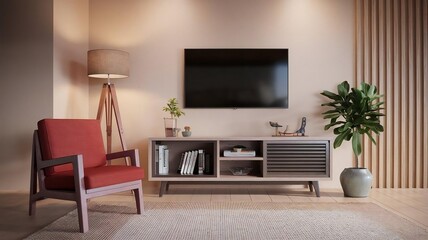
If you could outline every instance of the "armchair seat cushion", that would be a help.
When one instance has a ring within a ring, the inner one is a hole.
[[[137,180],[141,180],[144,176],[144,172],[142,168],[133,166],[111,165],[107,166],[88,168],[84,168],[84,175],[85,189],[90,189],[113,185]],[[74,176],[73,171],[61,171],[45,177],[45,185],[46,189],[57,190],[74,190]]]

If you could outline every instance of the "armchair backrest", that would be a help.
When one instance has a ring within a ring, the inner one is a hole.
[[[102,136],[100,122],[99,120],[85,119],[44,119],[38,122],[38,128],[42,157],[45,160],[73,155],[82,154],[83,156],[84,168],[102,166],[106,164],[106,156]],[[51,175],[55,173],[72,170],[71,164],[67,164],[56,166],[44,170],[46,175]]]

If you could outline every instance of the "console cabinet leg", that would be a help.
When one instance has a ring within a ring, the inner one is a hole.
[[[159,193],[159,197],[162,197],[165,192],[166,192],[168,184],[168,181],[161,181],[161,183]]]
[[[311,181],[311,185],[314,187],[315,191],[317,197],[320,197],[320,194],[319,181]]]
[[[309,180],[308,185],[310,192],[313,192],[313,188],[312,181],[310,181]]]

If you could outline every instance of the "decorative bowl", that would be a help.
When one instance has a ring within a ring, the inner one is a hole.
[[[243,176],[247,175],[251,172],[252,168],[244,167],[233,167],[228,170],[234,175],[239,176]]]
[[[246,149],[246,147],[242,145],[235,145],[235,147],[234,145],[232,149],[233,151],[234,152],[241,152],[241,151]]]
[[[190,137],[191,135],[191,131],[183,131],[182,133],[183,137]]]

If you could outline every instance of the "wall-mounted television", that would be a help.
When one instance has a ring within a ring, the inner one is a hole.
[[[288,49],[185,49],[184,106],[186,108],[288,108]]]

